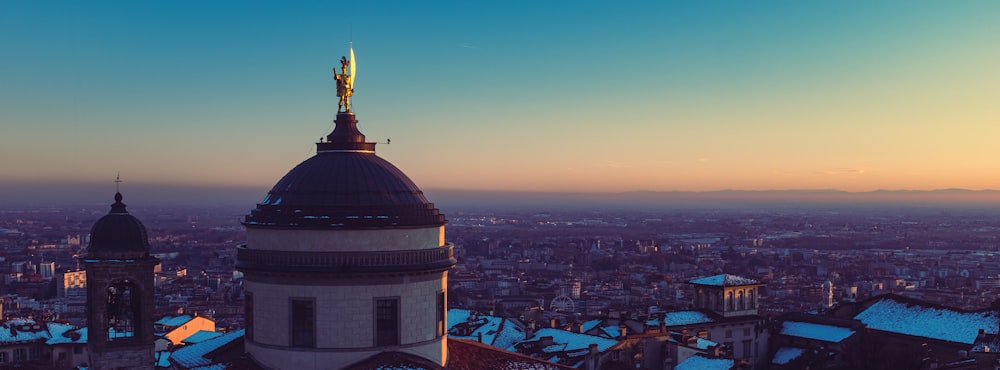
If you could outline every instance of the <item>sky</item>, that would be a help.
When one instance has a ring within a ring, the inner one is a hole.
[[[119,171],[126,184],[258,188],[265,192],[292,167],[316,153],[314,142],[331,131],[337,103],[331,70],[353,42],[358,64],[353,107],[368,141],[384,142],[376,150],[424,189],[582,192],[831,189],[860,192],[881,189],[1000,189],[1000,41],[1000,1],[623,1],[383,2],[19,1],[0,1],[0,162],[0,185],[29,187],[65,183],[112,184]]]

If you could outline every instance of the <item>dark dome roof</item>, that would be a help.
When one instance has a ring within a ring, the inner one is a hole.
[[[96,222],[91,229],[91,238],[88,248],[88,258],[97,259],[135,258],[148,256],[150,246],[148,241],[147,230],[139,220],[127,212],[126,206],[122,201],[122,196],[119,192],[115,194],[115,203],[111,205],[111,211]]]
[[[278,182],[244,221],[247,226],[303,227],[308,228],[351,228],[437,226],[445,224],[445,218],[433,204],[427,201],[422,192],[404,173],[387,161],[377,156],[374,151],[374,143],[364,142],[364,136],[357,129],[353,113],[341,113],[336,118],[337,127],[328,137],[328,142],[318,144],[318,153],[295,167]]]

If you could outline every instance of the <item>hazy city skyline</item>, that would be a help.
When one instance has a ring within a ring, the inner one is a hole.
[[[992,159],[998,157],[1000,68],[997,64],[1000,2],[853,2],[826,3],[753,2],[673,3],[429,3],[329,4],[74,3],[0,2],[0,31],[13,36],[0,40],[5,56],[0,59],[0,105],[3,133],[0,137],[0,184],[90,183],[109,184],[119,170],[130,183],[202,187],[269,188],[285,172],[314,153],[313,142],[330,131],[337,104],[331,72],[353,38],[359,67],[354,107],[368,141],[385,142],[377,150],[423,188],[577,192],[757,190],[772,189],[1000,189]]]

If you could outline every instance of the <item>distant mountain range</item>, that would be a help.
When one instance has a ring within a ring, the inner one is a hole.
[[[865,192],[849,192],[829,189],[819,190],[727,190],[698,192],[678,191],[639,191],[607,193],[516,192],[443,189],[425,189],[426,197],[446,212],[450,209],[640,209],[734,209],[754,208],[902,206],[920,206],[978,208],[1000,207],[1000,190],[943,189],[939,190],[880,190]],[[269,188],[244,187],[173,186],[142,184],[123,184],[122,190],[127,204],[143,205],[214,206],[233,206],[251,208],[264,197]],[[0,184],[0,207],[8,206],[109,205],[115,190],[113,184],[92,184]]]
[[[920,206],[973,208],[1000,207],[1000,191],[990,190],[947,189],[926,191],[920,190],[879,190],[867,192],[850,192],[826,189],[822,190],[728,190],[697,192],[675,191],[640,191],[609,193],[556,193],[534,192],[498,192],[455,190],[427,190],[428,197],[440,205],[451,204],[463,208],[522,208],[526,207],[543,208],[553,207],[575,208],[696,209],[728,209],[809,207]]]

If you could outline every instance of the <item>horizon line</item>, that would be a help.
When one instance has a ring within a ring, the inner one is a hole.
[[[510,193],[574,194],[614,194],[637,193],[709,193],[732,192],[830,192],[856,194],[882,192],[932,192],[955,191],[978,192],[998,192],[1000,189],[986,188],[977,189],[971,188],[954,187],[927,189],[905,188],[879,188],[868,190],[847,190],[832,188],[771,188],[763,189],[725,188],[706,190],[658,189],[604,190],[581,191],[573,190],[510,189],[469,188],[419,187],[423,191],[475,192]],[[274,185],[263,186],[220,184],[194,184],[172,183],[142,182],[133,181],[129,184],[142,188],[151,187],[169,189],[236,189],[269,191]],[[105,186],[110,189],[116,187],[114,180],[107,183],[91,181],[77,182],[25,181],[0,182],[0,188],[9,188],[27,186],[46,186],[50,187],[73,186]]]

